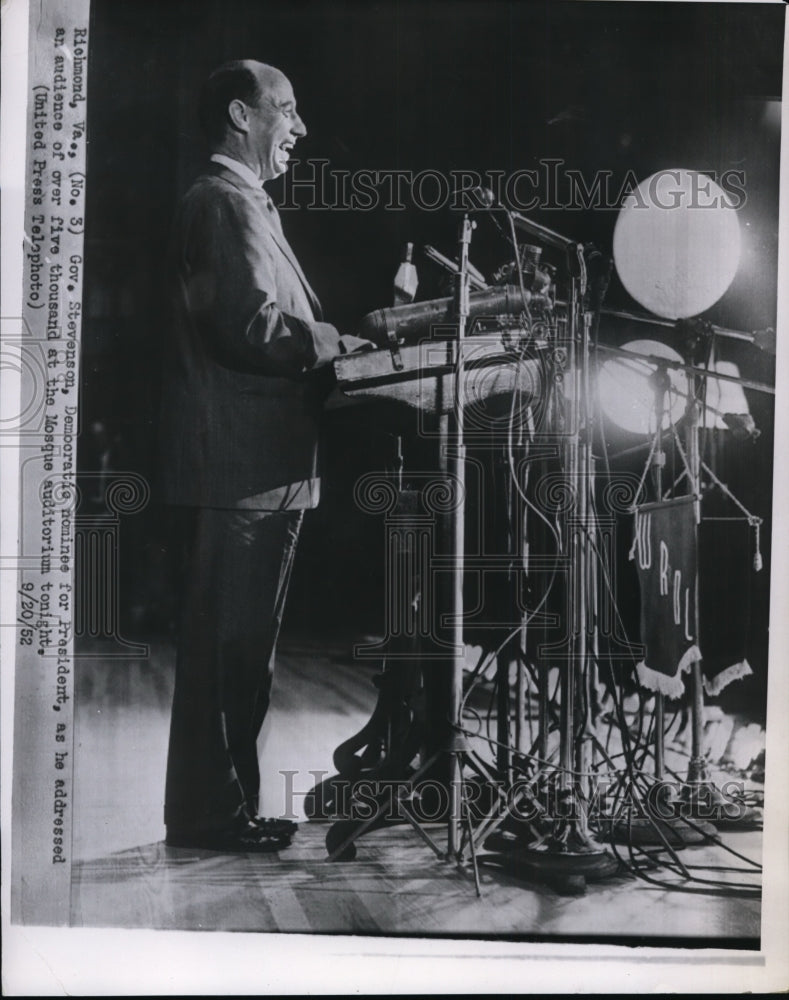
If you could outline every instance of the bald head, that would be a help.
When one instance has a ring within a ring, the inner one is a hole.
[[[239,64],[241,68],[249,70],[255,77],[259,86],[261,93],[268,93],[283,85],[288,83],[287,77],[277,68],[264,63],[253,60],[242,60]]]

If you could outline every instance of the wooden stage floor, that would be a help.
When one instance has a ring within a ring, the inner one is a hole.
[[[561,896],[548,886],[531,884],[487,867],[482,871],[482,898],[476,898],[471,870],[437,858],[408,826],[392,826],[363,837],[355,862],[328,862],[324,845],[327,823],[303,822],[291,848],[277,855],[229,855],[165,847],[162,814],[169,706],[172,689],[172,646],[164,641],[151,647],[148,657],[109,659],[96,648],[78,661],[71,921],[74,926],[199,930],[267,931],[604,941],[625,943],[757,947],[760,923],[760,900],[729,897],[718,892],[677,892],[622,875],[590,884],[584,897]],[[271,717],[260,749],[264,768],[264,811],[271,816],[293,810],[302,817],[302,797],[315,781],[310,771],[331,771],[331,751],[365,723],[374,704],[373,665],[353,666],[349,656],[322,652],[316,645],[284,641],[280,652]],[[719,847],[687,847],[681,854],[686,865],[747,867]],[[761,832],[722,833],[723,841],[753,861],[761,860]],[[701,876],[758,884],[758,874],[698,871]],[[654,877],[679,885],[678,877],[661,871]],[[434,827],[434,836],[443,842],[443,828]]]

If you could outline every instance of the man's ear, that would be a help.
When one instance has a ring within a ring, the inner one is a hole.
[[[248,133],[250,127],[249,122],[248,109],[245,103],[238,99],[233,99],[228,106],[228,116],[233,127],[238,131]]]

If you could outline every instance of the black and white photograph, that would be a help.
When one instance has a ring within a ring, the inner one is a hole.
[[[3,7],[2,571],[4,992],[19,994],[351,992],[741,992],[787,988],[787,546],[785,532],[787,156],[781,157],[786,20],[784,3],[558,0],[377,0],[9,0]]]

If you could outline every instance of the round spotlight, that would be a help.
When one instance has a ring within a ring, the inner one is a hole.
[[[636,357],[630,359],[622,357],[604,361],[599,371],[598,387],[602,409],[608,419],[620,428],[634,434],[648,435],[656,431],[655,392],[651,379],[658,366]],[[681,418],[685,410],[688,386],[686,374],[682,370],[667,369],[670,385],[665,397],[662,430],[666,429]],[[678,353],[662,342],[649,340],[635,340],[622,345],[621,350],[663,358],[682,363],[682,358]]]
[[[733,280],[739,263],[741,244],[738,217],[722,189],[709,177],[695,171],[678,168],[659,171],[643,181],[625,198],[615,226],[613,249],[617,272],[628,293],[645,308],[663,318],[676,319],[699,315],[720,299]]]

